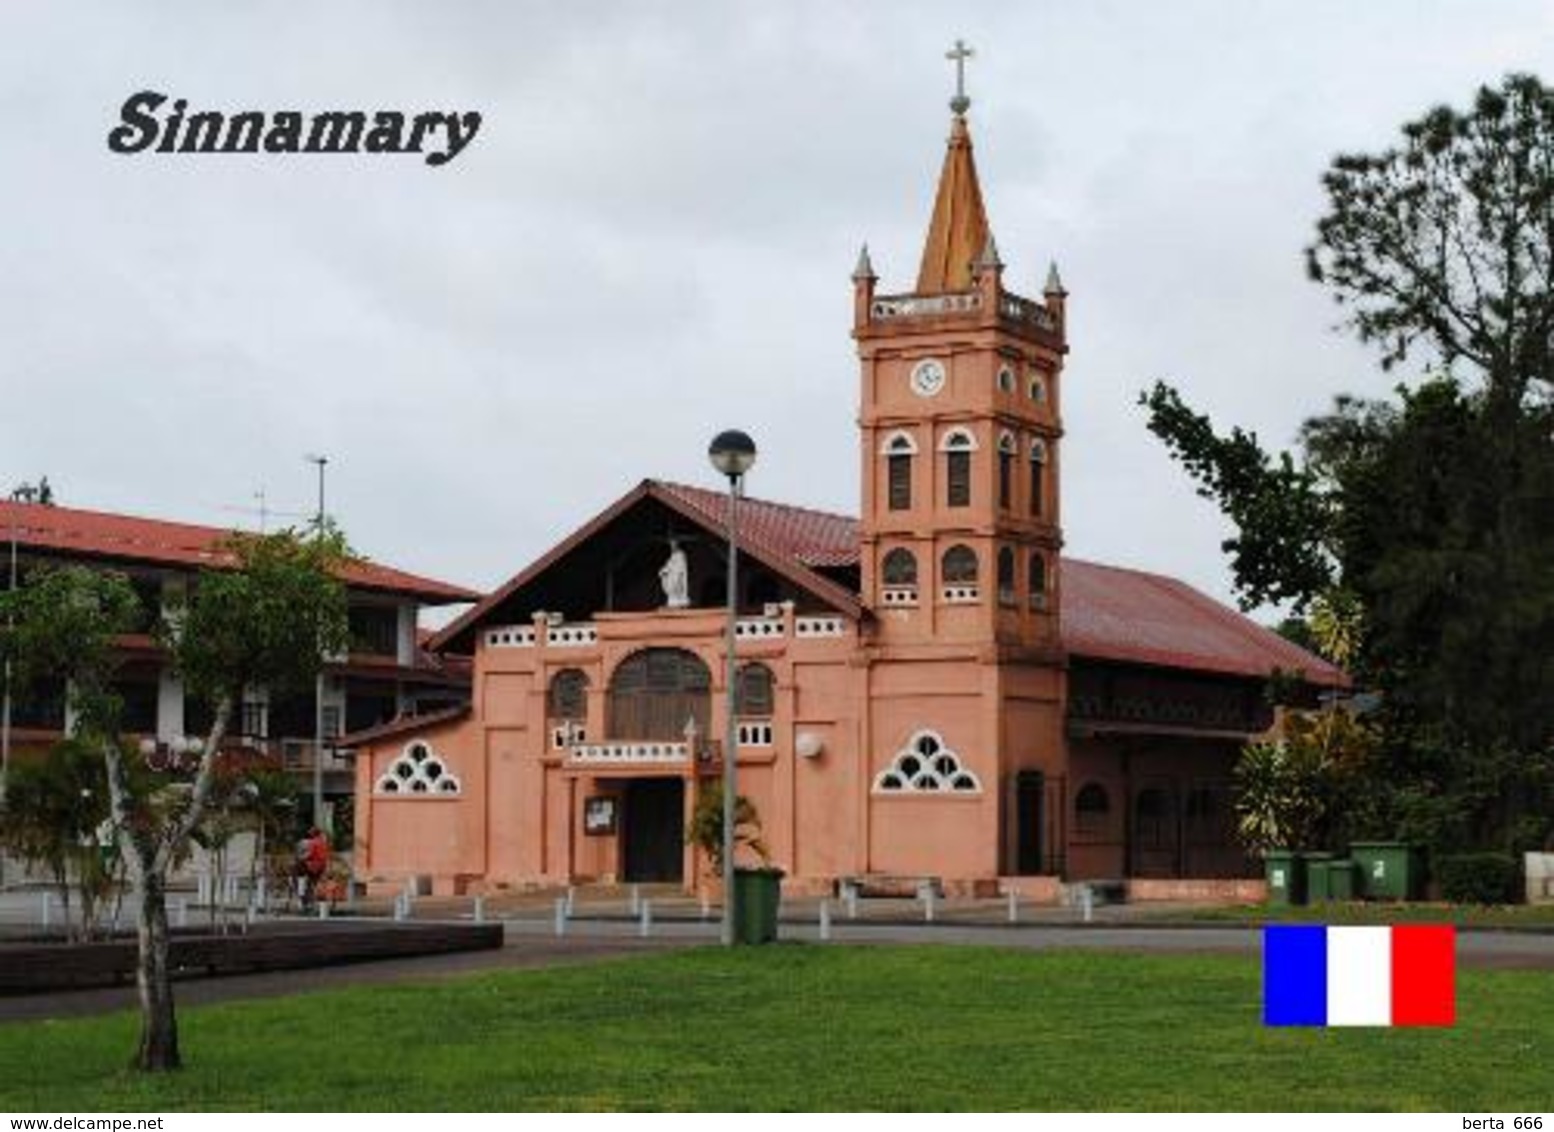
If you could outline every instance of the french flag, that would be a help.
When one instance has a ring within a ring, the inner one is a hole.
[[[1264,928],[1264,1023],[1268,1026],[1452,1026],[1455,1020],[1455,935],[1453,926],[1403,925],[1388,927],[1346,927],[1283,925]]]

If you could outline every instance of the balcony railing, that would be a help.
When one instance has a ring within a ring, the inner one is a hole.
[[[639,765],[644,764],[681,765],[691,762],[691,748],[688,742],[646,740],[573,745],[568,751],[568,760],[573,763],[587,765]]]

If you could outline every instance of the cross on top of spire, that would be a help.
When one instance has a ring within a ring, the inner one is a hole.
[[[949,105],[953,113],[963,117],[970,105],[970,100],[964,91],[965,60],[974,57],[975,51],[958,38],[953,48],[946,53],[946,58],[954,62],[956,69],[956,92]]]

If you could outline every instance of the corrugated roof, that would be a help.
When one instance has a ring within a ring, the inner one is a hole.
[[[234,560],[220,545],[238,532],[219,528],[102,512],[0,500],[0,539],[8,539],[14,524],[19,547],[62,554],[160,566],[225,568]],[[341,577],[348,585],[416,597],[428,603],[453,603],[479,600],[479,593],[456,585],[416,575],[357,558],[341,570]]]
[[[1062,557],[1059,590],[1064,647],[1075,657],[1170,667],[1249,677],[1266,677],[1274,669],[1303,670],[1308,680],[1329,685],[1346,679],[1334,666],[1181,581],[1158,574]],[[856,517],[747,498],[740,505],[741,539],[768,562],[785,559],[811,575],[810,589],[822,593],[843,592],[831,580],[810,572],[818,568],[854,566],[859,562],[859,525]],[[599,515],[437,637],[440,646],[480,620],[485,611],[558,560],[558,551],[573,548],[648,494],[679,503],[684,513],[719,531],[726,521],[726,496],[720,492],[666,481],[647,481]]]

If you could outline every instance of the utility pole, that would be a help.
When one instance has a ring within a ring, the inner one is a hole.
[[[313,788],[313,825],[324,829],[323,792],[324,710],[325,675],[321,666],[316,679],[315,694],[315,738]],[[305,459],[316,465],[318,499],[317,504],[315,538],[324,538],[326,517],[325,502],[325,479],[328,456],[309,454]]]
[[[10,764],[12,719],[12,665],[8,650],[3,665],[3,695],[0,699],[0,811],[4,811]],[[13,593],[18,587],[18,533],[16,516],[13,510],[8,512],[9,526],[9,553],[8,590]],[[0,884],[4,879],[4,854],[0,851]],[[7,630],[14,628],[14,615],[8,611]],[[16,501],[17,495],[12,493],[12,503]]]

